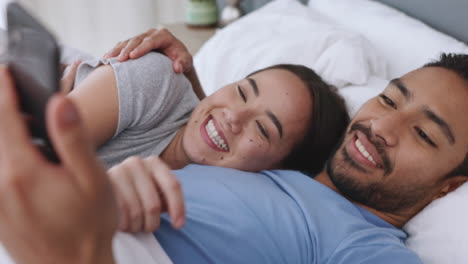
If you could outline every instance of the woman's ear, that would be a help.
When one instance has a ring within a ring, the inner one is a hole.
[[[455,190],[463,184],[468,181],[468,177],[466,176],[454,176],[456,177],[451,177],[448,179],[446,179],[441,190],[439,192],[433,199],[434,200],[443,197],[447,194]]]

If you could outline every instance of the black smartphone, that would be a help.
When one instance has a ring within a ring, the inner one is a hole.
[[[58,162],[58,158],[50,142],[46,127],[45,117],[46,107],[48,100],[55,92],[59,91],[60,85],[60,53],[58,45],[53,35],[18,3],[12,2],[7,5],[7,27],[8,45],[7,56],[8,66],[15,82],[20,102],[21,109],[27,116],[31,117],[30,130],[33,141],[51,161]]]

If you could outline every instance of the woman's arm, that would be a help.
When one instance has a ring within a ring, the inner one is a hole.
[[[119,112],[119,106],[117,84],[115,74],[111,65],[105,65],[97,68],[91,73],[68,95],[78,107],[80,114],[89,137],[96,148],[111,138],[117,129]]]

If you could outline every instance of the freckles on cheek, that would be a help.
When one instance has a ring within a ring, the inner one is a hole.
[[[250,139],[248,140],[249,144],[249,150],[252,151],[252,149],[256,147],[257,148],[262,148],[263,146],[262,142],[260,142],[257,140],[254,141],[254,139]]]
[[[243,159],[256,159],[262,156],[265,156],[265,143],[261,140],[263,139],[251,138],[247,138],[238,145],[239,149],[238,153],[242,153],[244,157],[241,156],[238,158]]]

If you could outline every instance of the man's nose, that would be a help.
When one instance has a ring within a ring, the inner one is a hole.
[[[242,130],[243,127],[245,123],[251,115],[251,111],[249,109],[245,108],[226,108],[224,109],[223,110],[223,116],[225,119],[227,125],[230,129],[233,134],[239,134]]]
[[[376,137],[384,141],[385,145],[390,147],[395,146],[398,144],[399,137],[402,133],[402,129],[404,126],[405,121],[405,117],[398,113],[390,113],[371,120],[371,129],[375,137]]]

